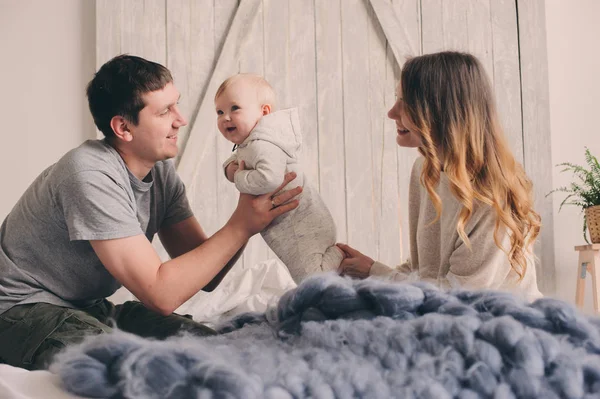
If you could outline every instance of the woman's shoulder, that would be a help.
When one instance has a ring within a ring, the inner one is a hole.
[[[411,185],[414,185],[419,182],[421,173],[422,171],[424,160],[425,158],[421,155],[419,155],[415,160],[411,169]]]
[[[418,171],[420,172],[422,169],[425,158],[424,156],[419,154],[419,155],[415,160],[413,163],[412,170],[413,172]]]

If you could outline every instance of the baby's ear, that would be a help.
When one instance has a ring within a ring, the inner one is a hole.
[[[263,105],[262,106],[262,110],[263,116],[270,114],[272,110],[270,104],[265,104]]]

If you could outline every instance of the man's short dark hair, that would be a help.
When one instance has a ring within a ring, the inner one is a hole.
[[[163,89],[169,83],[173,81],[170,71],[165,67],[157,63],[135,56],[124,54],[115,57],[104,64],[89,83],[86,90],[90,111],[97,127],[108,139],[112,139],[115,135],[110,125],[111,119],[115,116],[121,116],[136,126],[139,122],[139,113],[145,106],[142,96],[149,92]]]

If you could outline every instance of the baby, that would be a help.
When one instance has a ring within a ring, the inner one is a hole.
[[[290,185],[303,187],[299,207],[275,219],[261,234],[268,245],[287,267],[294,280],[298,283],[311,274],[323,271],[337,270],[343,258],[343,252],[336,246],[336,229],[332,216],[315,188],[308,184],[298,161],[302,140],[297,108],[275,111],[275,93],[269,83],[261,76],[249,74],[237,74],[225,80],[218,89],[215,96],[218,128],[225,138],[234,143],[234,153],[223,165],[227,179],[234,183],[241,193],[260,195],[271,192],[279,186],[287,172],[296,172],[297,177]],[[238,167],[243,160],[245,166],[243,170]]]

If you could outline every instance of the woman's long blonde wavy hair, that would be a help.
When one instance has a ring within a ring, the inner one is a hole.
[[[469,248],[470,243],[464,229],[472,214],[477,200],[494,208],[497,215],[494,237],[496,245],[507,253],[511,266],[522,278],[526,272],[528,253],[540,230],[540,215],[533,210],[532,185],[521,165],[516,161],[507,144],[497,113],[490,83],[481,64],[476,57],[469,54],[456,52],[442,52],[412,58],[404,64],[401,75],[401,88],[405,111],[411,124],[410,129],[419,134],[423,140],[419,150],[425,158],[420,179],[429,194],[437,213],[436,222],[442,213],[442,203],[435,189],[439,182],[441,170],[448,176],[451,191],[462,205],[456,231]],[[510,238],[510,248],[503,248],[502,241],[507,231]]]

